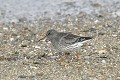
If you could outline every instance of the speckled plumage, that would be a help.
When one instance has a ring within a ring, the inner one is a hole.
[[[84,43],[89,40],[93,38],[91,37],[83,37],[75,35],[70,33],[58,32],[52,29],[53,30],[48,30],[46,34],[47,38],[49,39],[47,40],[50,40],[55,49],[60,52],[67,52],[75,50],[80,48],[83,44]]]

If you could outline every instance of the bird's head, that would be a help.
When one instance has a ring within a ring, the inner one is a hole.
[[[58,32],[56,30],[52,29],[50,30],[48,30],[46,34],[47,39],[50,40],[56,37]]]

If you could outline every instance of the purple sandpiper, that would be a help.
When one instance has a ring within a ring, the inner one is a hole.
[[[58,52],[62,52],[67,53],[71,51],[76,51],[76,59],[78,62],[78,54],[77,49],[78,51],[83,44],[84,43],[90,40],[91,39],[93,38],[91,37],[84,37],[75,35],[70,33],[58,32],[56,30],[50,29],[52,30],[48,30],[46,34],[47,40],[48,38],[49,42],[50,40],[53,46]],[[59,60],[60,62],[65,60],[65,58],[63,58]]]

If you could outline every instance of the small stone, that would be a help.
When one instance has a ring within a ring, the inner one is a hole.
[[[36,45],[32,47],[35,47],[33,48],[41,49],[41,47]]]
[[[97,23],[100,21],[98,20],[93,21],[96,23]]]
[[[21,45],[21,47],[27,47],[27,45]]]
[[[17,36],[17,38],[20,38],[20,36]]]
[[[30,43],[31,42],[27,40],[23,40],[25,41],[22,41],[21,47],[27,47]]]
[[[10,38],[10,41],[13,41],[14,39],[15,38]]]
[[[96,29],[95,28],[91,28],[88,30],[95,33],[96,31]]]
[[[98,35],[104,35],[106,33],[102,32],[99,32]]]
[[[27,21],[27,18],[23,17],[17,20],[20,22],[24,22]]]
[[[114,35],[113,33],[112,37],[117,37],[119,35]]]
[[[21,78],[27,78],[29,76],[21,75],[17,77]]]
[[[108,52],[105,50],[101,50],[97,53],[99,53],[99,57],[102,58],[107,58],[108,56],[106,53]]]
[[[101,60],[103,61],[101,62],[105,64],[107,62],[105,60]]]
[[[49,53],[48,56],[53,56],[54,54],[53,53]]]
[[[4,34],[0,33],[0,37]]]
[[[108,52],[105,50],[101,50],[97,52],[100,54],[104,54]]]
[[[35,54],[35,52],[34,51],[31,51],[27,54],[33,55],[31,54]]]
[[[3,30],[8,30],[8,28],[6,27],[4,27]]]

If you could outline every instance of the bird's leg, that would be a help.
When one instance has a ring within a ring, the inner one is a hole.
[[[70,60],[72,60],[72,54],[70,54]]]
[[[59,60],[57,60],[55,61],[62,62],[66,59],[66,53],[64,53],[64,57]]]
[[[77,62],[79,57],[78,56],[78,51],[76,51],[76,58]]]

